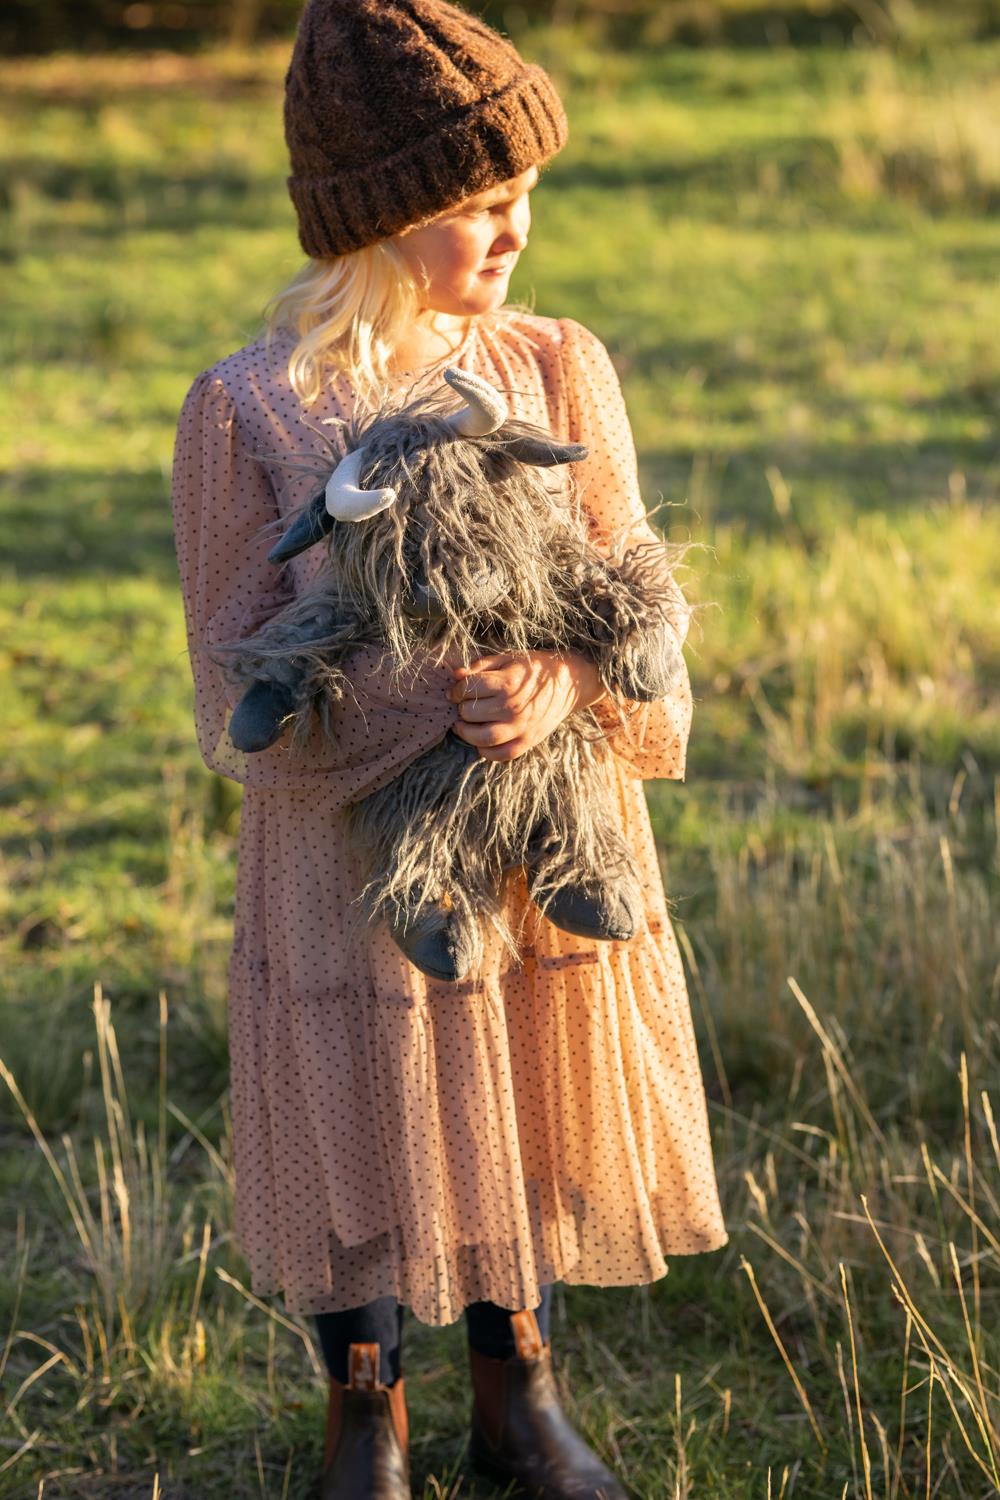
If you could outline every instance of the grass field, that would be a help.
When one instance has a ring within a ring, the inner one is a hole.
[[[731,1244],[645,1289],[559,1289],[553,1337],[575,1419],[644,1500],[980,1497],[1000,1493],[1000,1062],[997,820],[1000,809],[1000,512],[996,509],[1000,388],[1000,45],[673,50],[610,56],[556,30],[531,42],[566,91],[574,137],[534,195],[535,227],[513,293],[593,327],[612,348],[624,379],[650,502],[671,501],[670,533],[695,542],[687,587],[703,606],[690,657],[698,700],[687,784],[648,788],[691,981]],[[314,1494],[323,1431],[324,1381],[305,1329],[253,1306],[232,1240],[224,987],[240,789],[208,775],[197,756],[167,498],[173,423],[193,374],[254,335],[262,302],[299,266],[279,126],[285,45],[249,56],[47,59],[1,66],[4,301],[2,660],[3,977],[0,981],[0,1497],[302,1497]],[[407,1324],[415,1493],[431,1498],[488,1496],[462,1472],[467,1396],[461,1323],[441,1330]]]

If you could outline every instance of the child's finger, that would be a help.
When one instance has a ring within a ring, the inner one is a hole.
[[[482,758],[494,761],[510,761],[526,753],[531,747],[528,741],[522,737],[517,737],[495,748],[483,748],[480,753]]]
[[[460,702],[475,699],[481,700],[487,697],[505,697],[510,690],[503,676],[495,672],[485,673],[466,676],[449,688],[447,695],[452,702]]]
[[[479,658],[467,666],[454,668],[454,676],[464,678],[476,673],[506,668],[514,663],[524,659],[512,653],[499,653]]]
[[[452,732],[467,743],[480,748],[495,748],[519,737],[518,732],[511,725],[502,723],[468,723],[463,720],[452,726]]]
[[[461,719],[466,722],[481,723],[493,722],[510,723],[516,716],[516,711],[507,700],[499,697],[475,698],[460,700],[459,707]]]

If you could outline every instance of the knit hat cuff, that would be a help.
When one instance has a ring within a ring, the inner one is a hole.
[[[434,131],[376,165],[322,177],[289,176],[287,185],[298,216],[300,244],[307,255],[318,258],[338,256],[361,248],[437,215],[468,197],[517,176],[554,155],[566,142],[568,131],[565,112],[551,80],[541,67],[529,64],[507,87],[456,112],[437,123]]]

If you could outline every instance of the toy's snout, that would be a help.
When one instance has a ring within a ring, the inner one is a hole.
[[[451,614],[471,619],[490,613],[509,594],[509,580],[502,570],[485,561],[476,571],[457,575],[448,581],[449,600],[442,599],[438,590],[427,579],[422,566],[418,565],[411,578],[409,598],[404,605],[404,612],[413,621],[439,622]]]

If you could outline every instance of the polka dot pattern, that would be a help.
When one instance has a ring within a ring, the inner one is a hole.
[[[241,756],[227,743],[226,724],[236,700],[205,648],[250,632],[311,581],[322,557],[307,553],[279,571],[265,560],[275,521],[309,496],[316,483],[267,459],[320,445],[310,427],[351,414],[352,392],[341,378],[305,410],[287,382],[288,338],[251,343],[196,377],[178,422],[172,491],[175,537],[194,683],[196,735],[207,766],[244,784],[229,995],[231,1087],[236,1173],[236,1231],[258,1295],[282,1293],[289,1310],[302,1314],[347,1309],[392,1292],[427,1324],[453,1323],[471,1301],[534,1307],[546,1282],[636,1286],[666,1274],[666,1256],[709,1250],[726,1241],[715,1181],[703,1089],[683,971],[667,911],[642,783],[644,777],[682,778],[692,703],[686,679],[667,700],[606,716],[612,747],[614,793],[644,880],[645,921],[632,942],[593,945],[557,930],[537,915],[521,878],[511,890],[509,916],[525,935],[519,963],[492,946],[480,981],[454,986],[434,983],[409,966],[382,929],[363,926],[355,902],[361,878],[346,837],[344,806],[389,779],[443,734],[458,712],[443,699],[444,675],[432,673],[406,698],[395,697],[364,650],[351,664],[357,703],[342,705],[332,741],[317,730],[298,752],[281,743],[255,756]],[[634,446],[617,376],[604,345],[579,323],[520,314],[497,327],[477,326],[452,361],[503,388],[516,415],[589,447],[589,457],[570,471],[596,535],[649,534],[638,484]]]

